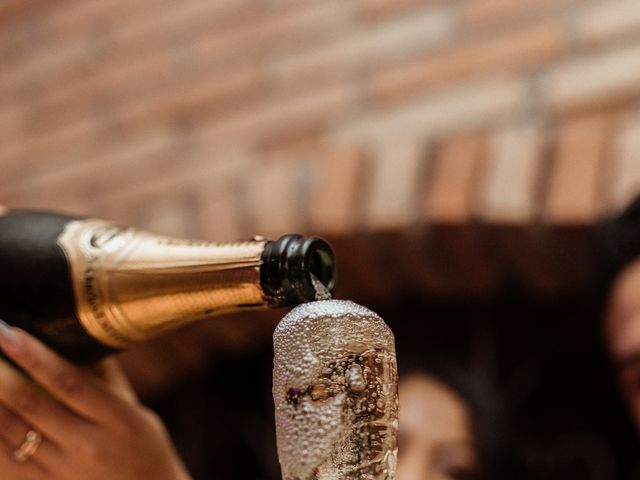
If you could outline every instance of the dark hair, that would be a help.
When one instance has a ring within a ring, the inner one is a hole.
[[[640,197],[637,197],[622,213],[605,219],[598,225],[595,231],[593,248],[595,255],[598,286],[603,298],[608,294],[612,284],[618,274],[627,266],[640,256]]]

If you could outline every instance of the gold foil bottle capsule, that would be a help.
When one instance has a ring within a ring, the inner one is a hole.
[[[322,300],[301,305],[293,309],[279,324],[274,334],[274,367],[273,390],[279,460],[284,480],[391,480],[395,478],[398,422],[397,369],[394,338],[390,329],[377,314],[353,302],[338,300]]]

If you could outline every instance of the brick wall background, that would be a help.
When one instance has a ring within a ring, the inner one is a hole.
[[[484,414],[512,457],[527,470],[504,478],[629,478],[638,456],[623,408],[618,402],[600,341],[597,308],[584,292],[594,278],[587,237],[600,216],[619,209],[640,190],[640,2],[634,0],[94,0],[4,0],[0,2],[0,203],[16,208],[45,208],[112,219],[171,235],[228,240],[262,234],[273,237],[292,231],[325,235],[337,249],[340,271],[339,294],[379,310],[397,334],[400,365],[411,353],[454,361],[496,390],[509,430],[502,433],[490,410]],[[269,394],[270,335],[282,311],[202,322],[128,352],[121,359],[141,395],[157,400],[179,448],[197,478],[278,478]],[[259,406],[247,406],[246,384],[260,390]],[[592,466],[592,475],[568,475],[570,464]],[[261,476],[244,470],[261,462],[270,465]],[[228,434],[211,437],[224,419],[230,425]],[[180,385],[174,397],[163,397],[171,384]],[[238,470],[220,470],[236,461]],[[245,431],[253,438],[235,439]]]
[[[585,235],[599,216],[624,204],[640,187],[640,3],[633,0],[237,0],[233,2],[145,0],[7,0],[0,7],[0,202],[13,207],[54,209],[109,218],[169,234],[225,240],[260,233],[274,237],[290,230],[321,234],[335,242],[341,265],[341,293],[364,302],[386,303],[404,289],[434,297],[492,295],[508,283],[536,295],[554,295],[585,286],[590,272],[584,246]]]

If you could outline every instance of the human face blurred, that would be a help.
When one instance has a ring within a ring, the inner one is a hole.
[[[472,430],[471,414],[468,407],[458,394],[444,384],[433,378],[422,374],[414,374],[402,379],[399,386],[400,404],[399,453],[397,475],[397,480],[474,480],[479,478],[479,463],[475,447],[475,440]]]
[[[634,418],[636,427],[640,432],[640,261],[636,261],[624,270],[619,276],[612,289],[609,308],[606,318],[606,336],[611,355],[616,368],[622,392]]]

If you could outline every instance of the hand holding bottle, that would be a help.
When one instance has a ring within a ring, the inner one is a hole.
[[[0,477],[4,480],[110,480],[116,478],[120,480],[186,480],[190,478],[178,457],[163,426],[158,417],[139,403],[124,375],[113,360],[103,362],[94,367],[76,367],[50,350],[37,340],[21,330],[0,324],[0,350],[31,377],[32,381],[5,361],[0,360]]]

